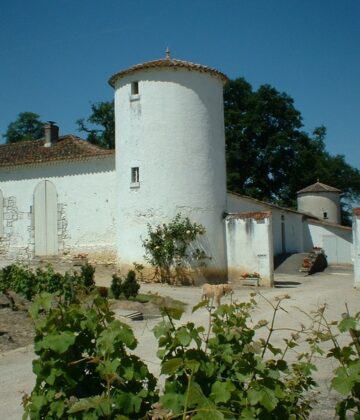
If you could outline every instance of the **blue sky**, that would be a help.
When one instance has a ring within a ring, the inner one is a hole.
[[[79,118],[90,116],[90,103],[112,99],[113,92],[106,82],[111,75],[134,64],[164,57],[166,46],[170,47],[173,57],[196,62],[217,68],[232,78],[243,76],[256,88],[261,84],[270,84],[294,98],[296,108],[301,111],[306,132],[322,124],[327,127],[328,133],[326,142],[328,151],[333,154],[343,154],[349,163],[360,169],[360,137],[358,124],[360,117],[360,0],[194,0],[10,0],[0,0],[0,135],[4,134],[8,125],[22,111],[38,112],[42,120],[53,120],[58,123],[62,134],[71,133],[78,134],[75,121]]]

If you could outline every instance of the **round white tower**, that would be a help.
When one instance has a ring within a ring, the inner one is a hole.
[[[320,219],[339,224],[341,223],[340,200],[340,196],[341,190],[321,183],[319,181],[297,192],[298,198],[297,197],[298,210],[311,214]]]
[[[204,272],[206,278],[224,280],[227,276],[225,234],[223,216],[226,209],[226,181],[223,97],[223,85],[227,78],[222,73],[205,66],[172,59],[168,55],[166,59],[139,64],[112,76],[108,82],[115,88],[116,157],[116,170],[118,186],[117,239],[118,261],[120,268],[127,269],[135,262],[144,263],[144,249],[141,242],[147,237],[147,224],[155,225],[169,222],[179,213],[204,226],[206,231],[202,244],[204,251],[212,258]]]

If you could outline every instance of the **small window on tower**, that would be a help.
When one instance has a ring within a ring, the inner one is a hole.
[[[137,188],[140,186],[139,173],[139,167],[132,167],[131,170],[131,183],[130,187],[133,188]]]
[[[131,83],[131,95],[138,95],[139,93],[139,82],[137,81],[135,81]]]
[[[323,218],[326,219],[328,218],[327,212],[323,212]]]

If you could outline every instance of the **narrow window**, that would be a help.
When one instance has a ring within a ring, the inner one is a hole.
[[[139,85],[138,81],[135,81],[131,83],[131,95],[138,95],[139,93]]]
[[[132,167],[131,170],[131,186],[138,187],[139,185],[139,167]]]
[[[327,213],[328,212],[323,212],[323,218],[326,219],[328,218]]]

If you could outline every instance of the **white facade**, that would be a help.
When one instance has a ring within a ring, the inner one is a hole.
[[[286,209],[248,197],[232,193],[228,193],[228,213],[245,212],[254,212],[271,211],[273,247],[274,256],[286,253],[302,253],[311,251],[313,247],[320,247],[324,249],[329,264],[352,264],[353,260],[352,239],[352,232],[351,228],[324,221],[311,218],[306,214],[294,210]]]
[[[304,240],[307,248],[318,247],[323,248],[329,264],[353,264],[352,233],[352,229],[348,227],[333,225],[312,219],[308,219],[304,224]]]
[[[243,213],[231,214],[226,217],[226,228],[228,268],[229,274],[229,281],[236,282],[240,281],[242,273],[251,273],[256,272],[260,274],[260,286],[272,286],[273,282],[273,244],[271,220],[271,212],[254,212],[252,213]]]
[[[88,253],[90,257],[101,261],[114,260],[116,251],[115,246],[115,175],[114,156],[103,158],[97,158],[83,161],[65,162],[18,167],[4,168],[0,169],[0,187],[3,197],[3,234],[0,239],[0,252],[10,258],[22,258],[29,259],[34,257],[53,256],[54,252],[46,253],[41,233],[35,235],[38,228],[45,230],[55,228],[57,253],[61,256],[72,255],[79,253]],[[47,218],[41,212],[37,197],[44,181],[51,185],[51,200],[56,199],[56,204],[52,206]]]
[[[306,252],[307,250],[303,241],[303,214],[298,212],[273,205],[248,197],[232,193],[228,193],[228,212],[231,213],[242,212],[271,211],[272,217],[272,223],[273,251],[275,255],[286,253]]]
[[[225,234],[223,215],[226,209],[226,180],[222,80],[214,75],[182,68],[172,69],[141,69],[118,79],[114,84],[115,92],[117,205],[118,236],[117,245],[120,266],[126,268],[132,265],[134,261],[142,262],[144,253],[141,240],[147,237],[147,224],[155,225],[168,222],[179,213],[204,226],[206,230],[206,239],[202,244],[205,253],[213,258],[207,267],[208,277],[216,277],[220,279],[226,277],[226,257]],[[136,87],[134,94],[134,82]]]

